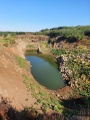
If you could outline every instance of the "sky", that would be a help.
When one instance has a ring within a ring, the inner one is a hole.
[[[42,29],[57,27],[62,26],[69,26],[86,25],[90,25],[90,0],[0,0],[0,31],[17,31],[34,32],[39,31]]]

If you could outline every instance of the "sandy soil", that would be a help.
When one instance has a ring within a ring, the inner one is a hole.
[[[3,97],[8,99],[10,100],[12,105],[18,109],[21,109],[26,106],[30,106],[35,103],[36,100],[32,97],[31,92],[28,92],[26,86],[24,82],[23,84],[23,80],[22,73],[24,72],[22,68],[19,67],[16,63],[14,55],[15,54],[22,55],[20,56],[24,57],[23,54],[22,49],[24,49],[25,45],[24,43],[20,41],[18,45],[17,43],[14,47],[8,48],[7,46],[7,48],[2,46],[1,44],[0,47],[0,96],[4,96]]]

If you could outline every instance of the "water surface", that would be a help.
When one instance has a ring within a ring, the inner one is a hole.
[[[26,56],[26,59],[31,62],[29,63],[32,65],[31,70],[32,74],[35,79],[36,81],[37,79],[37,83],[38,82],[42,85],[51,90],[54,90],[64,87],[64,85],[65,85],[60,73],[59,72],[57,68],[51,64],[49,64],[51,63],[38,56],[32,55],[30,56]]]

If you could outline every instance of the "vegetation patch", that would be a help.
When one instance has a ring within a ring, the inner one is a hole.
[[[68,40],[66,41],[71,43],[76,41],[79,40],[83,39],[84,36],[88,36],[89,38],[90,34],[90,26],[81,26],[69,27],[65,26],[61,26],[59,27],[48,29],[44,29],[39,32],[34,33],[37,34],[41,34],[50,36],[50,38],[61,36],[62,36]]]
[[[28,69],[27,61],[23,58],[16,55],[15,57],[16,61],[19,66],[20,67],[26,70]]]
[[[26,33],[24,32],[0,32],[0,36],[7,37],[9,35],[13,37],[14,36],[15,37],[17,35],[24,35]]]
[[[36,55],[37,54],[37,50],[35,49],[28,49],[30,50],[26,50],[25,55]]]
[[[64,49],[53,49],[52,48],[51,53],[58,56],[59,54],[59,56],[63,54],[66,54],[66,50]]]
[[[90,50],[85,47],[82,46],[82,48],[76,48],[71,51],[68,51],[66,55],[64,56],[67,56],[67,60],[65,64],[66,64],[66,67],[72,71],[71,82],[72,86],[73,84],[73,89],[78,92],[74,92],[77,93],[83,96],[90,97],[90,59],[89,61],[90,57],[89,55],[90,51]]]
[[[11,39],[13,38],[8,37],[1,40],[1,41],[3,44],[3,46],[8,47],[10,45],[11,45],[15,44],[15,40]]]
[[[25,83],[28,90],[29,92],[29,90],[33,92],[32,93],[33,97],[35,97],[37,101],[35,104],[38,104],[36,105],[41,104],[42,107],[45,111],[46,113],[47,109],[51,109],[60,113],[62,113],[63,109],[64,109],[63,105],[60,104],[60,101],[57,100],[53,98],[49,97],[49,95],[42,90],[41,86],[38,85],[32,82],[32,80],[30,80],[30,79],[27,75],[23,74],[22,76],[24,77],[24,83]]]
[[[34,48],[34,46],[32,45],[27,45],[26,48]]]

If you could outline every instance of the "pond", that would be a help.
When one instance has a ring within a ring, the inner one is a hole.
[[[65,85],[60,73],[59,72],[57,68],[55,67],[55,63],[53,64],[48,61],[45,59],[39,56],[33,55],[27,55],[26,58],[29,62],[30,60],[31,68],[31,72],[36,81],[41,84],[41,85],[46,87],[47,89],[54,90],[64,87]]]

